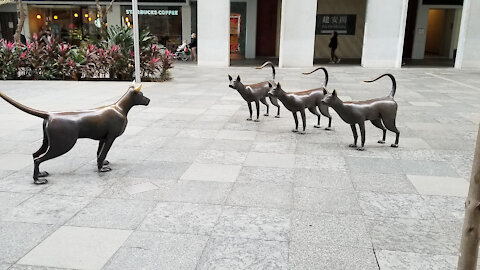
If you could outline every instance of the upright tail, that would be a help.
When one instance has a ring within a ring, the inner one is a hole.
[[[267,66],[270,66],[272,69],[272,78],[274,81],[275,77],[276,74],[274,64],[269,61],[268,61],[266,62],[261,66],[260,67],[256,67],[256,69],[261,69]]]
[[[324,72],[325,76],[324,87],[326,87],[328,83],[328,79],[329,79],[327,70],[325,70],[327,69],[323,67],[319,67],[314,70],[310,72],[305,72],[301,74],[306,75],[308,75],[313,73],[320,69],[322,69]]]
[[[15,107],[29,114],[45,119],[49,117],[48,113],[47,112],[34,109],[30,108],[19,103],[4,94],[5,93],[0,92],[0,97]]]
[[[381,78],[385,76],[389,76],[392,81],[392,89],[389,95],[390,96],[393,98],[396,92],[396,81],[393,75],[389,73],[386,73],[373,80],[369,80],[363,81],[368,83],[376,81]]]

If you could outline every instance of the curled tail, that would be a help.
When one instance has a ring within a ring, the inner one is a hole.
[[[392,89],[389,95],[390,96],[393,98],[396,92],[396,81],[393,75],[389,73],[386,73],[380,76],[375,79],[371,80],[369,80],[363,81],[368,83],[373,82],[385,76],[389,76],[392,81]]]
[[[308,75],[313,73],[320,69],[322,69],[324,72],[325,76],[324,87],[326,87],[328,83],[328,79],[329,79],[327,70],[325,70],[327,69],[323,67],[319,67],[314,70],[310,72],[305,72],[301,74],[306,75]]]
[[[272,69],[272,78],[274,81],[276,73],[275,70],[273,63],[272,63],[269,61],[265,62],[262,66],[258,67],[255,68],[257,69],[261,69],[267,66],[268,64]]]
[[[41,118],[46,119],[50,116],[49,115],[47,112],[34,109],[30,108],[19,103],[7,96],[1,92],[0,93],[0,97],[15,107],[27,113]]]

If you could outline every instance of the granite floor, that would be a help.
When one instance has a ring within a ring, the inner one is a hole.
[[[383,96],[390,92],[391,83],[388,78],[369,84],[361,82],[389,71],[396,76],[398,85],[396,100],[399,106],[397,124],[401,134],[399,148],[390,148],[395,134],[387,133],[387,145],[376,144],[382,133],[367,122],[366,150],[361,152],[347,147],[352,141],[351,129],[332,109],[333,129],[313,128],[317,118],[307,112],[307,132],[303,135],[290,132],[294,124],[292,116],[282,105],[280,119],[262,116],[259,122],[246,121],[249,109],[238,93],[228,87],[227,74],[240,75],[243,82],[250,83],[270,78],[270,70],[256,70],[252,67],[204,68],[181,63],[173,69],[173,80],[165,83],[144,83],[142,91],[152,100],[148,107],[136,107],[129,112],[129,124],[124,134],[116,140],[108,156],[113,172],[97,173],[95,163],[97,142],[81,139],[68,154],[42,164],[41,169],[50,172],[48,185],[32,185],[32,154],[42,143],[41,119],[25,114],[0,99],[0,269],[350,269],[456,269],[463,214],[480,114],[480,71],[410,68],[398,70],[369,69],[351,66],[328,66],[330,77],[328,89],[336,89],[343,100],[358,100]],[[90,108],[114,102],[127,90],[128,82],[1,81],[0,90],[25,105],[44,110],[70,110]],[[294,91],[322,86],[323,74],[300,75],[309,69],[277,69],[277,78],[285,90]],[[322,127],[328,122],[322,117]]]

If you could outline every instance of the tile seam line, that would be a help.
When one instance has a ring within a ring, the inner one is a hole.
[[[427,74],[434,77],[447,81],[463,86],[469,88],[476,90],[480,90],[480,88],[467,84],[451,79],[445,77],[429,72],[425,73]]]

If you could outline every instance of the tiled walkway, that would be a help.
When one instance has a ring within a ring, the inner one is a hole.
[[[44,269],[48,267],[74,269],[450,269],[456,269],[464,200],[466,195],[480,113],[480,72],[445,69],[415,69],[389,70],[396,76],[398,84],[396,99],[399,105],[397,125],[401,133],[399,149],[389,148],[395,136],[388,132],[386,145],[376,144],[382,133],[367,122],[366,151],[360,152],[346,147],[352,140],[351,130],[332,109],[334,130],[314,129],[315,117],[307,112],[307,135],[292,134],[293,118],[283,106],[280,119],[261,116],[261,123],[246,121],[248,109],[238,93],[228,87],[227,74],[240,75],[243,82],[255,82],[270,78],[270,71],[244,67],[224,69],[206,68],[180,64],[173,71],[174,80],[166,83],[144,83],[143,92],[152,100],[149,107],[135,107],[130,113],[128,130],[114,144],[108,156],[114,171],[97,174],[95,163],[97,142],[81,139],[71,152],[58,158],[44,163],[42,167],[51,173],[48,185],[36,186],[32,184],[32,154],[41,144],[41,119],[29,116],[0,99],[0,269]],[[113,102],[123,94],[129,83],[122,82],[1,81],[0,90],[25,105],[44,110],[68,110],[89,108]],[[365,99],[386,95],[392,86],[387,78],[368,85],[361,81],[375,77],[388,70],[335,66],[330,68],[329,90],[336,89],[343,100]],[[323,78],[320,73],[307,76],[299,74],[310,69],[277,69],[277,78],[285,89],[293,91],[321,86]],[[322,116],[322,126],[328,122]]]

